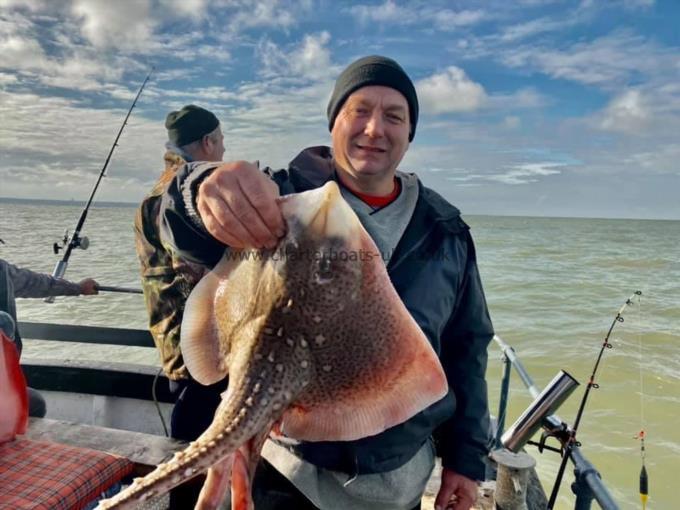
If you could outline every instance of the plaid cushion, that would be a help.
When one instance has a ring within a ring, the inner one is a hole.
[[[0,445],[0,510],[80,510],[110,486],[120,480],[132,471],[133,463],[127,459],[94,450],[60,444],[29,440],[23,438]]]

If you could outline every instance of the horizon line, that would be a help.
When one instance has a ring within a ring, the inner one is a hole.
[[[643,218],[616,216],[572,216],[550,215],[520,214],[507,213],[503,214],[477,213],[461,213],[461,216],[500,217],[521,218],[562,219],[581,219],[604,220],[625,220],[648,221],[680,221],[680,217],[676,218],[665,217]],[[86,204],[86,200],[76,199],[48,199],[36,198],[8,197],[0,196],[0,203],[40,203],[44,205],[63,205],[82,206]],[[112,201],[95,201],[91,205],[96,206],[127,208],[137,208],[142,202]]]

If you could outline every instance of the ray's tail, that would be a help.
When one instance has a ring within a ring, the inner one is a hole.
[[[171,460],[159,465],[156,469],[144,477],[135,479],[131,485],[110,499],[101,501],[95,510],[131,509],[140,503],[161,495],[178,485],[202,473],[234,452],[267,423],[260,423],[259,413],[249,413],[247,406],[236,405],[233,399],[225,398],[218,408],[214,421],[199,438],[184,450],[176,453]]]

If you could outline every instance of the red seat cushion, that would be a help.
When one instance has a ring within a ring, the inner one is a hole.
[[[97,497],[102,492],[133,471],[133,463],[127,459],[98,451],[77,447],[20,438],[0,445],[0,510],[80,510]]]

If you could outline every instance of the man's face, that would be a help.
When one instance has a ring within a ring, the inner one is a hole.
[[[409,145],[409,137],[410,123],[408,105],[405,97],[395,89],[382,86],[367,86],[359,89],[348,97],[337,116],[331,133],[334,156],[337,166],[348,175],[354,184],[361,186],[369,183],[368,192],[376,191],[376,184],[391,185],[394,174]]]

